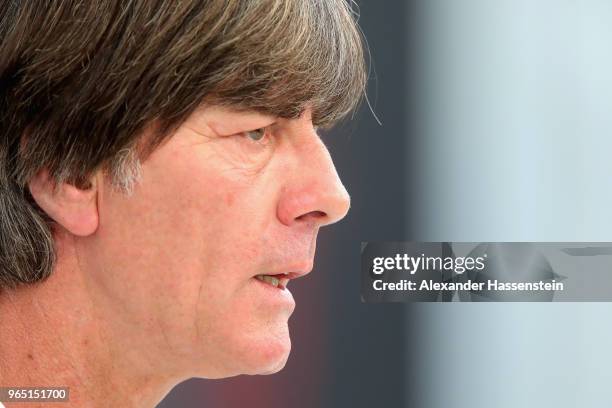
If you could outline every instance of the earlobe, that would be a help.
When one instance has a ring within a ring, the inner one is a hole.
[[[98,224],[97,191],[98,187],[94,176],[90,181],[87,189],[82,189],[71,184],[65,183],[56,184],[50,177],[47,170],[43,169],[32,178],[28,184],[31,195],[42,210],[61,226],[74,235],[81,236],[87,236],[92,234],[97,230]]]

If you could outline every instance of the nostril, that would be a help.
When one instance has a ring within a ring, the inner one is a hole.
[[[327,217],[326,213],[322,211],[316,210],[317,211],[312,211],[305,214],[303,214],[297,217],[296,220],[302,220],[310,218],[318,219]]]

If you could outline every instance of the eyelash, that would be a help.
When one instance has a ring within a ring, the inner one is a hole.
[[[249,138],[249,134],[261,131],[262,133],[261,138],[256,140],[251,138],[251,140],[255,142],[259,142],[267,136],[268,136],[268,127],[261,127],[263,128],[259,128],[248,131],[242,132],[244,133],[242,134]],[[316,134],[320,136],[319,131],[319,126],[313,126]]]

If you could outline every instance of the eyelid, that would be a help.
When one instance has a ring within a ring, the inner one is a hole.
[[[272,127],[277,124],[274,122],[269,124],[255,128],[252,128],[239,133],[241,134],[245,134],[250,132],[254,132],[262,130],[263,131],[265,135],[271,135],[272,133]]]
[[[269,131],[267,126],[263,126],[265,127],[260,127],[252,129],[249,129],[243,133],[254,132],[262,130],[265,132]]]
[[[272,122],[265,125],[261,126],[253,130],[265,129],[264,130],[268,131],[272,129],[272,127],[276,125],[276,122]]]

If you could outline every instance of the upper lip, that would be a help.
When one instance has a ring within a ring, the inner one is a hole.
[[[267,275],[272,275],[287,274],[283,277],[290,280],[295,279],[306,275],[312,271],[313,267],[313,260],[304,260],[290,263],[283,267],[277,269],[277,270],[266,273],[263,274]]]

